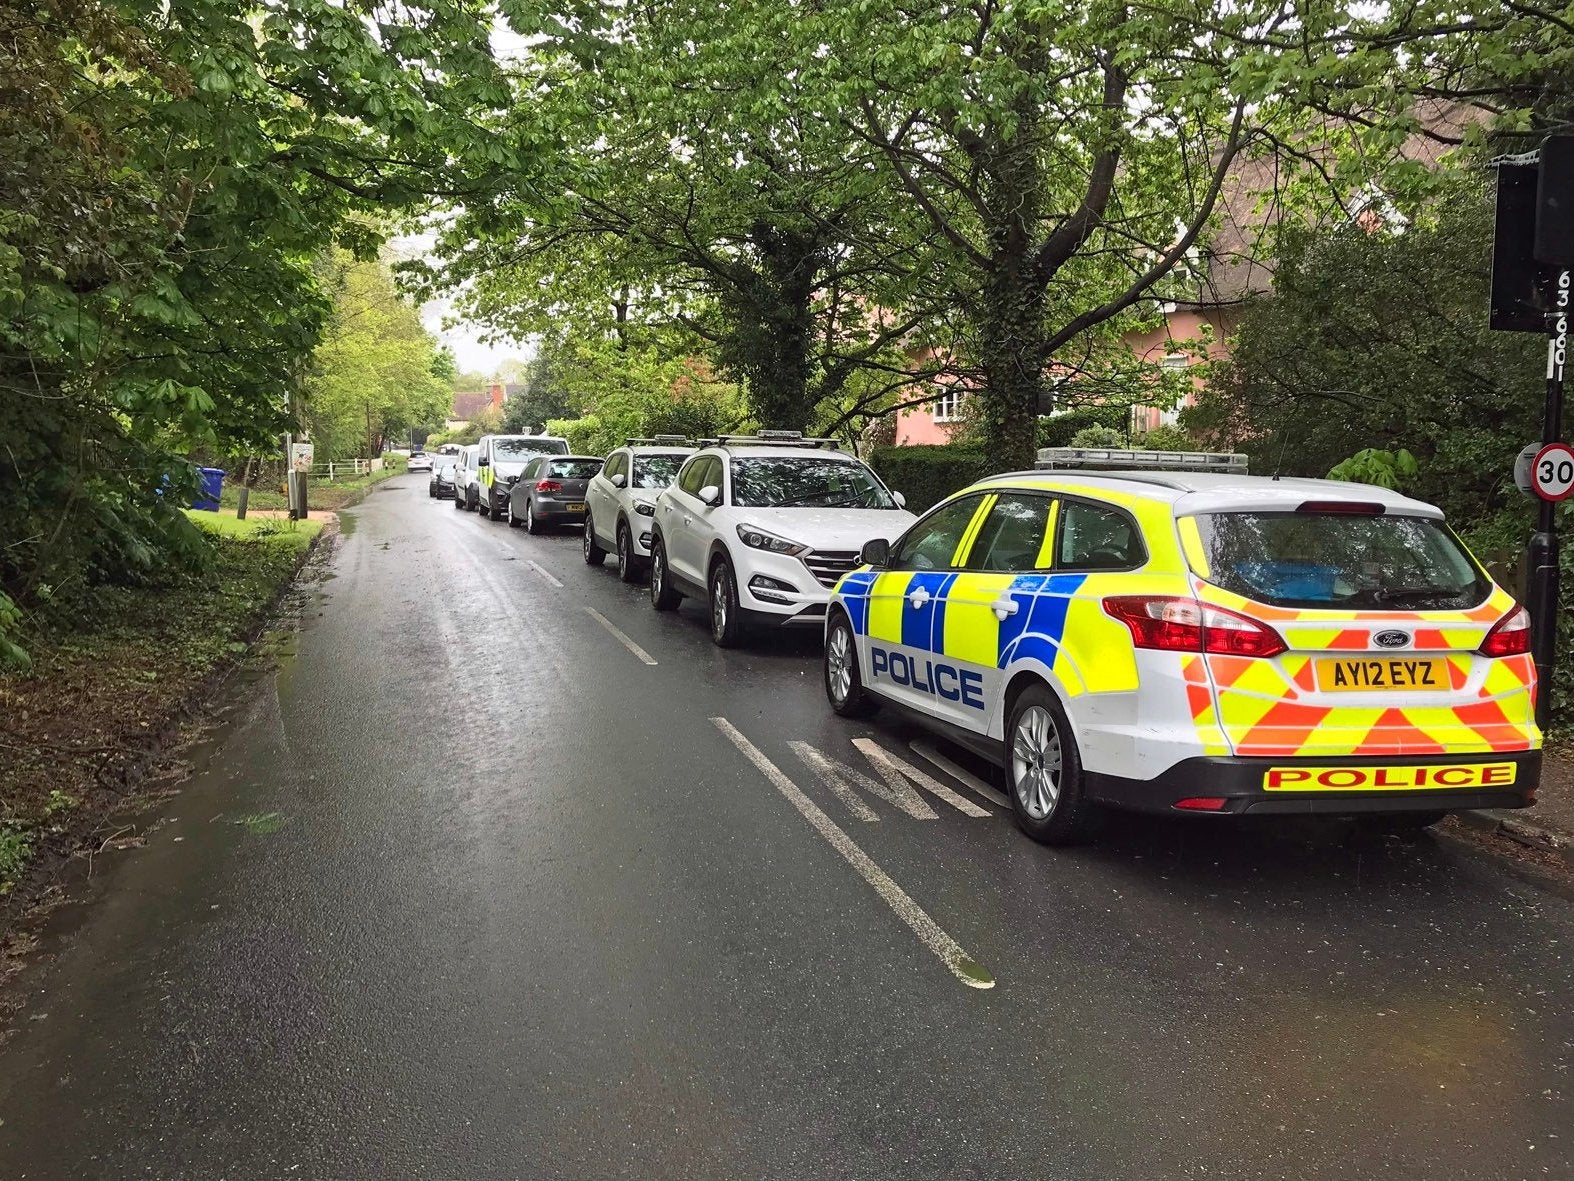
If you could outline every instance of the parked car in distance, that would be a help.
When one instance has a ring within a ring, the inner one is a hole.
[[[535,457],[546,455],[567,455],[570,450],[566,440],[560,437],[524,435],[489,435],[481,437],[477,444],[478,494],[477,508],[494,520],[502,520],[507,512],[511,489],[525,467]]]
[[[454,469],[455,507],[461,510],[468,510],[476,507],[479,492],[478,471],[476,464],[478,449],[474,444],[460,448]]]
[[[753,436],[725,436],[691,456],[657,501],[651,549],[651,603],[657,611],[675,610],[684,595],[707,600],[713,641],[722,648],[740,644],[752,624],[823,627],[831,590],[841,577],[856,566],[864,543],[899,536],[915,519],[868,465],[838,449],[835,440],[805,439],[796,432],[772,431]]]
[[[407,472],[414,472],[423,471],[430,472],[433,468],[433,457],[423,452],[413,452],[409,458],[407,464]]]
[[[631,439],[609,455],[601,471],[592,478],[586,491],[586,514],[583,550],[586,564],[600,566],[609,552],[616,554],[619,576],[625,582],[634,582],[647,568],[656,500],[661,490],[671,485],[687,456],[696,450],[684,436],[658,436],[647,439]]]
[[[432,498],[448,498],[454,496],[454,480],[458,457],[439,454],[433,458],[430,469],[429,494]]]
[[[457,456],[461,449],[461,445],[454,443],[447,443],[440,445],[437,449],[437,454],[442,455]]]
[[[523,525],[530,533],[539,534],[550,528],[567,525],[582,526],[584,521],[586,489],[590,480],[601,468],[603,461],[600,457],[560,455],[538,457],[527,464],[515,484],[506,509],[509,526],[516,527]],[[522,508],[516,503],[523,499]]]

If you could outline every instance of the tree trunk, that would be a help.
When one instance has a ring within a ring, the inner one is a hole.
[[[986,202],[994,217],[988,233],[990,262],[979,312],[981,364],[985,381],[981,425],[984,450],[1005,470],[1031,469],[1036,458],[1036,434],[1040,392],[1044,384],[1043,354],[1045,285],[1037,273],[1035,248],[1039,203],[1044,188],[1033,107],[1019,105],[1017,131],[1009,142],[994,144],[986,174]]]
[[[750,236],[759,253],[760,264],[746,287],[734,299],[731,338],[724,347],[730,366],[743,377],[750,408],[762,428],[805,430],[810,426],[818,399],[810,384],[814,330],[812,301],[820,260],[819,245],[811,237],[761,224],[754,228]]]

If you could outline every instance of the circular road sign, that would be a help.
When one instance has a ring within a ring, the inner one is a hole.
[[[1550,501],[1562,501],[1574,493],[1574,449],[1564,443],[1550,443],[1539,449],[1532,462],[1530,476],[1534,493],[1542,499]]]

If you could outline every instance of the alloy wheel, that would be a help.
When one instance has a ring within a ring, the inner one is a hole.
[[[827,648],[827,658],[829,669],[829,684],[833,700],[839,704],[846,701],[852,685],[852,647],[847,626],[839,624],[833,629]]]
[[[1025,811],[1033,820],[1044,820],[1054,811],[1059,798],[1062,755],[1059,729],[1049,711],[1041,706],[1033,705],[1023,711],[1018,721],[1012,742],[1012,784]]]

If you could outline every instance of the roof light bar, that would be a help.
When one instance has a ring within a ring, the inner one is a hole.
[[[1092,470],[1195,471],[1248,475],[1249,461],[1247,456],[1239,453],[1175,452],[1138,449],[1082,448],[1063,447],[1038,449],[1036,465],[1037,470],[1073,469]]]

